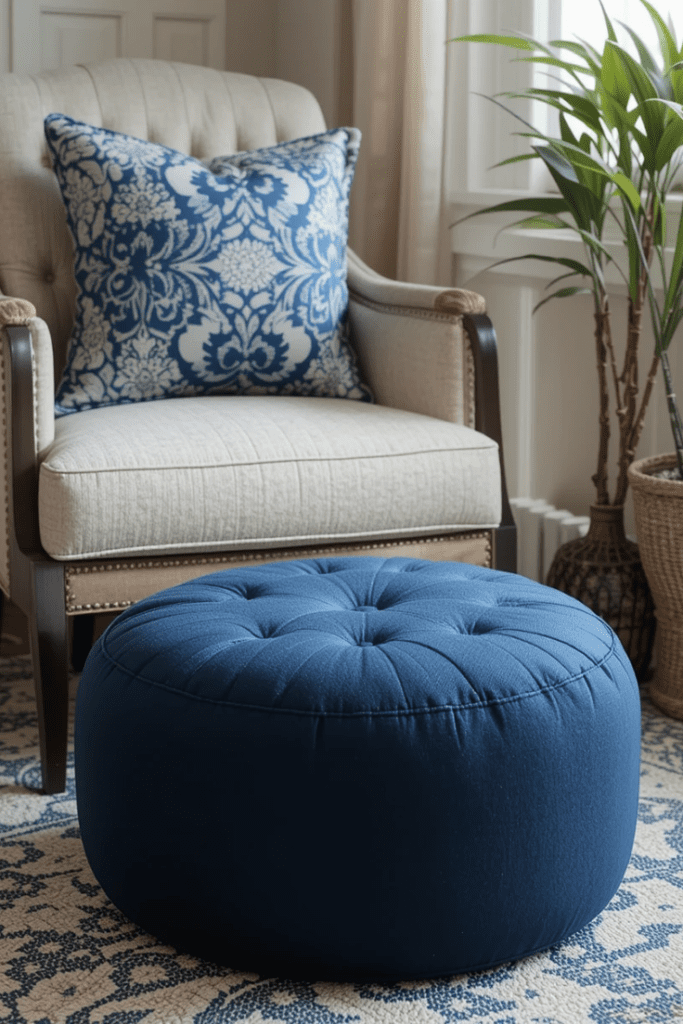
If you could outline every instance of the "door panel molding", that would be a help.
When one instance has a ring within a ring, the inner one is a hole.
[[[39,38],[41,70],[54,70],[64,66],[94,60],[104,60],[122,56],[123,19],[125,15],[91,12],[61,11],[41,11],[39,18]]]
[[[95,62],[118,56],[168,59],[224,69],[226,60],[226,0],[113,0],[75,0],[10,0],[9,21],[11,28],[11,71],[35,73],[77,63]]]
[[[170,17],[166,15],[155,15],[153,19],[153,57],[160,59],[184,62],[211,67],[210,38],[211,19],[207,17]]]

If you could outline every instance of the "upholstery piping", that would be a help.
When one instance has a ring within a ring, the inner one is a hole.
[[[212,461],[207,463],[163,465],[125,466],[106,466],[99,468],[71,469],[57,469],[44,462],[42,472],[57,478],[86,476],[99,476],[105,473],[129,473],[168,472],[174,473],[180,470],[194,470],[232,468],[242,468],[251,466],[280,465],[299,465],[307,463],[324,464],[347,462],[355,462],[359,455],[307,456],[247,460],[238,462],[226,462]],[[363,454],[363,461],[408,458],[425,455],[452,454],[454,449],[450,446],[426,448],[387,453]],[[495,443],[491,440],[489,445],[485,448],[481,445],[470,445],[457,448],[457,452],[478,452],[492,448]]]

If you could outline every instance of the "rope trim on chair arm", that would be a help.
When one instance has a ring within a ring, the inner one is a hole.
[[[485,314],[485,300],[477,293],[469,290],[452,288],[442,291],[435,296],[434,305],[435,310],[450,313],[456,315],[462,315]]]
[[[463,314],[445,306],[443,308],[415,306],[381,302],[365,296],[349,287],[349,299],[371,309],[393,315],[443,322],[451,322],[460,318]]]
[[[29,301],[21,299],[5,297],[0,297],[0,327],[27,325],[29,320],[37,315],[35,307]]]

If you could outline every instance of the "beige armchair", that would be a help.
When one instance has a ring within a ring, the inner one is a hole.
[[[320,108],[311,94],[294,84],[166,62],[123,59],[36,76],[0,76],[0,302],[3,499],[0,503],[0,587],[28,616],[38,714],[44,790],[62,791],[66,775],[69,648],[77,669],[87,653],[94,613],[115,612],[156,591],[209,572],[264,561],[343,554],[401,556],[464,561],[515,571],[516,536],[506,492],[502,453],[495,337],[481,297],[473,293],[399,283],[380,277],[348,251],[351,341],[376,402],[261,396],[217,396],[160,400],[54,417],[54,394],[70,339],[75,299],[71,238],[43,134],[43,117],[53,112],[157,142],[202,159],[266,146],[324,130]]]

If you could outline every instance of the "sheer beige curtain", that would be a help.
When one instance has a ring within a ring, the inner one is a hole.
[[[351,208],[350,245],[374,270],[392,278],[430,284],[450,284],[447,229],[443,198],[446,72],[448,24],[448,0],[351,0],[353,67],[353,122],[364,134],[353,188]]]

